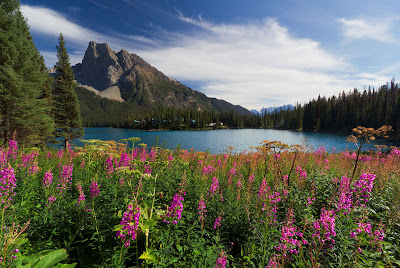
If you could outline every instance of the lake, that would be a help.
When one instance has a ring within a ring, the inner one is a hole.
[[[290,145],[298,144],[305,145],[314,150],[321,146],[325,147],[327,151],[331,152],[336,151],[353,150],[357,149],[355,145],[346,142],[347,135],[342,134],[330,133],[301,132],[286,130],[262,129],[232,129],[201,131],[149,131],[133,129],[105,128],[85,128],[85,134],[84,139],[89,139],[112,140],[118,141],[122,139],[133,137],[139,137],[141,141],[149,146],[156,145],[171,149],[179,147],[183,149],[193,149],[196,151],[208,151],[214,154],[225,153],[229,146],[235,147],[232,152],[239,153],[245,151],[251,151],[250,146],[259,146],[263,140],[277,141],[281,141]],[[392,144],[387,140],[379,140],[369,144],[364,145],[365,149],[372,149],[374,144],[397,145],[399,144]],[[75,141],[76,146],[82,146],[83,142]]]

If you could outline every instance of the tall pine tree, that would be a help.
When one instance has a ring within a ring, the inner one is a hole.
[[[57,138],[61,138],[65,148],[69,145],[70,141],[83,136],[84,131],[83,130],[78,101],[77,96],[74,90],[75,85],[74,76],[69,60],[69,56],[66,49],[64,39],[62,34],[59,35],[59,44],[57,47],[57,55],[58,61],[55,66],[56,71],[55,76],[55,80],[53,86],[53,96],[54,108],[53,112],[56,126],[55,137]]]
[[[54,122],[50,114],[50,106],[42,97],[48,75],[42,59],[34,44],[26,22],[19,9],[19,1],[13,0],[0,0],[0,113],[0,137],[3,142],[7,142],[16,131],[18,141],[30,144],[45,144],[49,136],[51,136],[54,129]]]

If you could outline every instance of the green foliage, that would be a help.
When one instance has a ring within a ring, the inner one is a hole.
[[[60,262],[66,259],[68,256],[65,249],[61,249],[57,250],[45,250],[32,255],[26,256],[20,256],[17,261],[13,263],[12,267],[19,268],[74,268],[77,264],[61,264]]]
[[[356,160],[348,153],[329,154],[321,148],[316,152],[307,152],[298,147],[294,149],[280,143],[265,141],[258,152],[214,155],[178,149],[173,151],[158,148],[130,147],[123,143],[85,140],[85,147],[59,151],[48,149],[20,148],[16,158],[6,159],[2,171],[9,166],[14,167],[17,185],[9,207],[3,205],[2,226],[4,237],[0,242],[0,253],[15,267],[74,267],[73,262],[82,267],[215,267],[217,260],[226,257],[229,267],[264,267],[276,263],[277,267],[397,267],[400,260],[399,242],[400,188],[400,151],[396,147],[390,152],[365,155],[360,153],[360,162],[353,180],[349,179]],[[123,142],[138,142],[134,137]],[[52,180],[47,179],[50,171],[53,175]],[[1,148],[0,155],[9,149]],[[24,227],[29,220],[29,229]],[[284,177],[291,172],[290,179]]]
[[[18,133],[17,139],[28,144],[45,144],[54,129],[54,122],[50,114],[51,107],[44,97],[44,93],[48,87],[48,77],[44,62],[34,44],[27,24],[19,9],[19,1],[8,0],[0,2],[0,110],[0,138],[5,142],[11,138],[14,132]]]
[[[59,35],[59,44],[57,47],[57,56],[58,60],[55,66],[56,72],[53,87],[53,96],[54,104],[53,113],[56,126],[55,137],[57,138],[61,138],[65,148],[66,148],[71,140],[83,136],[82,122],[79,107],[77,96],[74,90],[75,85],[73,72],[69,60],[69,56],[66,49],[64,39],[62,34]]]

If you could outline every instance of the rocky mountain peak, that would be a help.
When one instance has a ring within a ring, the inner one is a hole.
[[[130,53],[123,48],[118,52],[113,51],[107,44],[101,44],[91,41],[85,53],[82,63],[77,64],[73,68],[76,80],[82,85],[98,91],[97,95],[120,101],[130,101],[136,103],[140,106],[150,110],[156,105],[170,106],[200,110],[215,109],[220,110],[229,109],[233,109],[241,113],[250,113],[245,108],[234,106],[221,100],[211,99],[202,93],[195,91],[168,77],[159,71],[137,55]]]

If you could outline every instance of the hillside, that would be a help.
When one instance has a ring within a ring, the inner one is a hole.
[[[118,52],[113,51],[107,44],[101,44],[91,41],[86,51],[82,62],[73,67],[75,78],[81,87],[81,92],[85,88],[104,98],[116,100],[122,103],[126,102],[130,104],[122,104],[117,110],[122,110],[126,113],[132,112],[132,110],[124,110],[129,107],[137,109],[140,111],[153,111],[159,106],[202,111],[207,111],[214,110],[218,112],[222,112],[233,111],[242,115],[251,115],[250,111],[240,106],[229,103],[223,100],[208,97],[204,94],[188,87],[175,80],[168,77],[135,54],[131,54],[124,49]],[[82,93],[89,97],[88,93]]]

